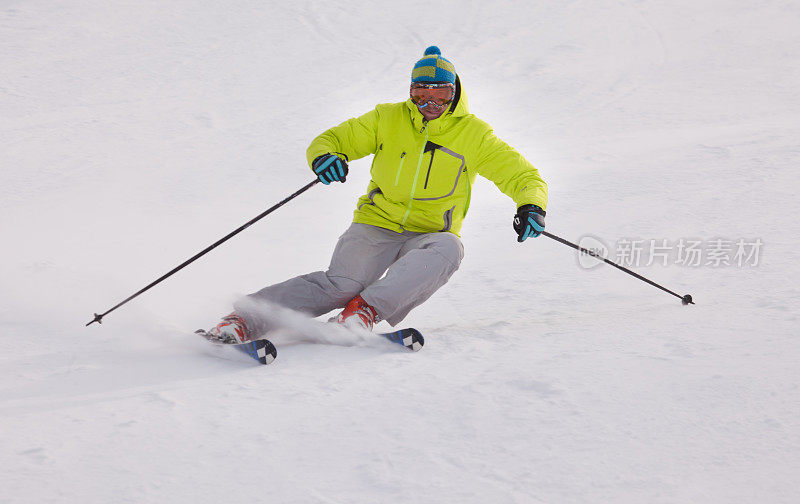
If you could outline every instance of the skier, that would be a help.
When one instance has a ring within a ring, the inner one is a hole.
[[[314,139],[306,152],[310,167],[323,184],[346,181],[348,162],[374,154],[367,191],[357,202],[353,223],[338,240],[328,270],[310,273],[264,288],[235,303],[234,311],[208,332],[210,336],[223,342],[243,342],[263,336],[270,328],[254,308],[252,301],[266,301],[316,317],[343,307],[335,320],[341,324],[371,329],[375,323],[383,319],[393,326],[445,284],[459,266],[464,254],[459,232],[469,206],[471,187],[478,173],[487,178],[516,203],[517,211],[512,224],[519,242],[542,234],[548,190],[538,171],[518,152],[496,137],[488,124],[469,113],[466,95],[452,63],[441,55],[439,48],[431,45],[412,69],[410,96],[405,102],[377,105],[374,110],[329,129]]]

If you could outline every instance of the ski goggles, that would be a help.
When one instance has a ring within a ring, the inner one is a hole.
[[[455,93],[455,86],[450,83],[412,83],[410,90],[410,95],[413,102],[421,107],[432,103],[437,106],[442,107],[447,105],[453,100]]]

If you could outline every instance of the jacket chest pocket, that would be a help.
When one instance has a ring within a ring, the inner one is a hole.
[[[440,199],[452,195],[455,191],[465,166],[465,157],[445,147],[428,141],[423,156],[420,177],[414,199],[422,201]]]

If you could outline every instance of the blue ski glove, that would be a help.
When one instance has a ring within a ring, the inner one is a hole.
[[[538,237],[544,231],[545,227],[544,217],[546,213],[543,209],[535,205],[530,204],[520,206],[514,218],[513,225],[514,229],[518,235],[517,242],[522,242],[531,237]]]
[[[328,153],[317,157],[312,164],[312,168],[315,173],[321,182],[326,185],[333,181],[345,182],[348,171],[348,165],[346,161],[337,155]]]

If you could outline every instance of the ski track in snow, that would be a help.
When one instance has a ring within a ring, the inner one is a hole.
[[[361,4],[346,0],[335,4],[242,2],[232,5],[187,3],[5,2],[0,11],[0,233],[7,241],[0,254],[0,446],[0,502],[373,503],[377,502],[654,503],[794,503],[800,501],[800,357],[794,236],[800,128],[799,9],[790,2],[575,2],[532,5],[513,1]],[[472,110],[536,165],[549,183],[548,230],[573,242],[588,234],[611,246],[621,239],[761,239],[764,244],[757,266],[640,266],[633,269],[698,302],[691,307],[610,267],[581,268],[573,251],[545,237],[518,245],[511,230],[512,202],[479,178],[462,234],[467,256],[451,282],[400,325],[418,327],[427,338],[423,351],[413,354],[374,336],[342,332],[294,314],[279,315],[289,330],[275,336],[279,359],[265,367],[233,349],[209,345],[191,332],[213,325],[237,297],[288,277],[323,268],[369,178],[369,160],[354,161],[346,185],[316,187],[178,274],[87,329],[92,312],[105,310],[311,180],[304,151],[315,134],[378,103],[403,100],[412,63],[433,43],[458,67]]]

